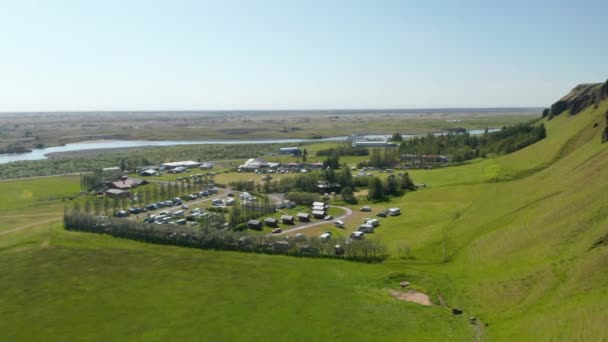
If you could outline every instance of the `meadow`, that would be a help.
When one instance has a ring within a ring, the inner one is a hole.
[[[605,199],[608,188],[608,147],[600,142],[600,133],[608,107],[606,100],[597,108],[591,107],[575,116],[563,114],[545,122],[548,138],[509,155],[476,160],[455,167],[409,171],[416,183],[426,183],[428,187],[388,201],[372,204],[373,214],[358,212],[359,205],[351,206],[355,214],[346,220],[346,230],[320,226],[305,232],[314,235],[326,230],[346,235],[364,219],[393,205],[402,208],[402,216],[381,219],[381,226],[367,238],[377,239],[386,244],[392,257],[382,264],[364,264],[341,261],[198,250],[148,244],[91,234],[64,231],[59,221],[63,205],[79,191],[78,178],[54,177],[0,183],[2,217],[26,214],[34,226],[0,235],[0,303],[0,329],[7,340],[38,340],[43,332],[46,340],[86,339],[95,340],[133,339],[138,340],[193,339],[218,340],[354,340],[402,341],[439,340],[606,340],[605,308],[608,303],[608,247],[595,244],[607,232],[608,210]],[[428,307],[393,299],[387,291],[406,279],[430,296],[436,305]],[[32,215],[36,213],[58,213],[57,221],[46,222]],[[449,309],[440,305],[440,295],[448,305],[464,310],[464,315],[452,315]],[[469,324],[469,317],[476,316],[478,324]]]

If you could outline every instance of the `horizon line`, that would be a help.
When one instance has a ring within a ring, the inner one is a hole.
[[[386,108],[329,108],[321,109],[317,108],[297,109],[136,109],[132,110],[124,109],[108,110],[104,109],[78,110],[37,110],[15,111],[0,111],[0,114],[25,114],[48,113],[121,113],[127,112],[138,113],[144,113],[148,112],[159,113],[173,112],[177,113],[196,112],[324,112],[338,112],[342,111],[346,112],[353,111],[431,111],[454,110],[473,110],[477,111],[484,110],[507,110],[514,109],[541,110],[548,107],[544,106],[500,106],[498,107],[416,107],[408,108],[404,107]]]

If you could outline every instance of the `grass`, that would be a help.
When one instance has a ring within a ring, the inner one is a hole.
[[[402,208],[402,216],[381,218],[381,225],[370,237],[386,243],[392,258],[382,264],[371,265],[336,261],[197,250],[146,244],[91,234],[66,232],[56,223],[31,216],[27,219],[39,225],[0,236],[0,275],[0,328],[6,340],[38,340],[43,333],[47,340],[83,339],[106,340],[126,339],[289,340],[470,340],[480,336],[466,318],[476,316],[488,325],[483,338],[494,340],[600,340],[608,338],[604,310],[608,302],[608,247],[589,248],[605,233],[608,225],[608,205],[605,200],[608,189],[608,144],[600,145],[599,129],[592,124],[603,119],[608,102],[574,116],[563,114],[545,123],[549,138],[510,155],[474,161],[452,168],[410,171],[414,180],[430,187],[372,206],[372,213],[363,213],[353,206],[355,214],[346,220],[346,230],[324,225],[305,231],[313,236],[327,230],[343,237],[356,228],[364,217],[374,216],[379,210],[394,206]],[[8,217],[20,213],[60,213],[64,202],[54,199],[78,192],[78,178],[49,178],[0,183],[4,219],[12,226],[21,219]],[[439,292],[449,305],[464,309],[465,315],[453,316],[440,306],[424,307],[394,300],[387,293],[403,278],[431,295],[435,303]]]

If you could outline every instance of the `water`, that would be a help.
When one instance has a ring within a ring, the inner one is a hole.
[[[291,143],[313,142],[334,141],[344,141],[348,138],[345,136],[334,137],[319,139],[274,139],[252,140],[212,140],[190,141],[180,141],[170,140],[158,141],[136,140],[109,140],[87,141],[67,144],[63,146],[58,146],[39,149],[33,149],[32,152],[17,154],[0,154],[0,164],[18,161],[27,161],[48,159],[47,155],[53,153],[103,149],[125,148],[132,147],[161,146],[190,145],[203,144],[268,144]]]
[[[87,141],[67,144],[63,146],[58,146],[39,149],[33,149],[32,152],[19,154],[0,154],[0,164],[18,161],[27,161],[48,159],[47,155],[53,153],[103,149],[125,148],[132,147],[188,145],[205,144],[271,144],[294,143],[334,141],[335,142],[346,141],[348,137],[344,136],[333,137],[320,139],[277,139],[243,140],[216,140],[182,141],[170,140],[158,141],[136,140],[109,140]],[[376,138],[387,139],[393,135],[366,135],[365,138]],[[469,134],[483,134],[484,130],[469,130]],[[421,135],[404,134],[404,138],[414,137]],[[443,135],[448,133],[435,133],[435,135]],[[494,129],[489,131],[491,132],[499,129]]]

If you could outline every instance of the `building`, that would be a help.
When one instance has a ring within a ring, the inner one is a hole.
[[[278,227],[278,220],[275,218],[265,218],[264,221],[267,227],[271,227],[274,228]]]
[[[260,230],[263,228],[262,223],[261,221],[257,220],[250,220],[247,222],[247,226],[249,229],[253,229]]]
[[[288,224],[292,225],[296,222],[294,222],[294,217],[289,215],[282,215],[281,218],[282,223],[284,224]]]
[[[365,140],[361,141],[354,141],[352,144],[353,147],[393,147],[397,146],[397,145],[386,140]]]
[[[176,162],[172,162],[166,163],[161,164],[166,168],[174,168],[178,167],[189,168],[197,167],[201,164],[199,162],[191,161],[180,161]]]
[[[263,159],[259,158],[250,158],[243,164],[239,166],[238,167],[238,171],[243,172],[253,172],[257,170],[264,169],[272,169],[277,167],[280,165],[279,163],[269,162]]]
[[[302,152],[299,147],[283,147],[285,148],[280,148],[279,153],[280,154],[286,154],[294,156],[299,156],[303,153]]]
[[[324,165],[323,164],[322,162],[314,162],[316,163],[312,163],[308,165],[310,167],[308,168],[315,169],[322,169]]]
[[[309,222],[310,220],[310,215],[306,213],[299,213],[298,212],[297,217],[300,222]]]
[[[129,178],[128,176],[122,176],[120,180],[112,182],[107,182],[106,184],[109,188],[116,189],[125,190],[137,187],[141,185],[147,184],[147,181],[133,178]]]
[[[110,167],[102,168],[102,172],[121,172],[123,171],[119,168],[121,167],[116,166],[114,167]]]
[[[324,219],[325,217],[325,211],[315,210],[314,211],[313,209],[312,214],[316,219]]]
[[[108,197],[113,198],[127,198],[131,195],[129,191],[117,189],[109,189],[105,191],[105,195]]]

